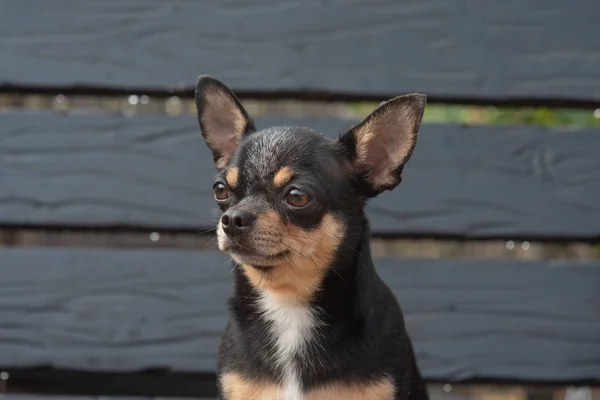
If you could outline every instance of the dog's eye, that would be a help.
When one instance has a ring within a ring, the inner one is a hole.
[[[285,199],[287,203],[294,207],[303,207],[307,205],[310,201],[310,196],[305,193],[299,190],[294,188],[289,191],[286,196]]]
[[[218,200],[225,200],[229,198],[230,194],[229,190],[225,187],[225,185],[221,183],[217,183],[214,187],[214,191],[215,197]]]

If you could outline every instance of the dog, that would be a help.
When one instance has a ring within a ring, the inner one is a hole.
[[[400,182],[403,169],[413,152],[427,99],[426,95],[416,93],[399,96],[383,103],[361,122],[334,139],[306,127],[278,126],[258,130],[235,94],[222,81],[205,75],[198,78],[195,89],[195,99],[200,130],[213,158],[217,171],[213,187],[215,199],[222,212],[216,228],[219,249],[231,256],[234,263],[233,293],[229,301],[229,319],[220,344],[217,363],[217,391],[220,399],[312,400],[395,399],[426,400],[428,395],[415,358],[412,344],[405,328],[402,311],[393,294],[377,273],[370,252],[370,228],[365,212],[366,201],[385,191],[394,189]]]

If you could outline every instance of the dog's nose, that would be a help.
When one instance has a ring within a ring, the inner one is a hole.
[[[226,234],[232,236],[241,234],[250,230],[255,219],[255,216],[251,213],[247,211],[241,210],[232,210],[224,213],[221,218],[221,224],[223,229]]]

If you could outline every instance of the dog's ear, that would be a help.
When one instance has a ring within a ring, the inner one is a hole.
[[[400,182],[403,167],[410,158],[416,145],[417,133],[422,119],[427,99],[427,95],[414,93],[396,97],[382,104],[361,122],[353,127],[339,139],[351,156],[353,177],[357,180],[367,196],[374,196],[386,190],[390,190],[396,187]]]
[[[195,88],[195,98],[199,123],[202,134],[208,146],[212,152],[215,164],[219,169],[225,167],[231,159],[237,148],[242,137],[255,131],[254,123],[247,113],[239,100],[229,88],[222,82],[209,76],[199,76]]]

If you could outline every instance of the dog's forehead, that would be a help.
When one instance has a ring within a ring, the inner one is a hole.
[[[269,128],[250,136],[244,143],[240,153],[239,163],[247,177],[266,177],[273,174],[283,167],[297,167],[309,165],[318,159],[316,152],[330,144],[330,140],[314,131],[307,128],[283,126]]]

